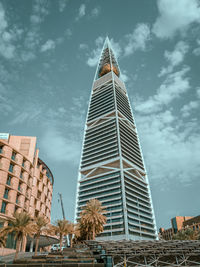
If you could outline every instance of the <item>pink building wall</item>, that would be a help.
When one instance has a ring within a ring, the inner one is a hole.
[[[53,175],[48,167],[38,156],[40,151],[36,149],[36,137],[18,136],[13,136],[11,134],[8,140],[0,139],[0,218],[12,217],[15,211],[26,211],[33,217],[40,215],[45,216],[50,223],[51,215],[51,206],[53,187]]]

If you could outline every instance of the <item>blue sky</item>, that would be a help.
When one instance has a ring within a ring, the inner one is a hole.
[[[199,131],[200,91],[199,71],[200,65],[200,0],[135,0],[84,1],[60,0],[55,1],[45,0],[0,0],[0,132],[8,132],[14,135],[25,135],[36,136],[41,159],[47,163],[54,175],[55,179],[52,209],[52,222],[62,216],[57,192],[62,193],[67,220],[72,220],[74,213],[76,184],[81,150],[83,133],[89,97],[97,63],[104,40],[107,34],[117,55],[123,79],[127,88],[138,130],[150,183],[157,222],[157,226],[168,227],[170,218],[177,215],[199,215],[200,161],[200,135]]]

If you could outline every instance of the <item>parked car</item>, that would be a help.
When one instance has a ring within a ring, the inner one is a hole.
[[[60,249],[60,244],[53,244],[51,247],[51,251],[59,251]],[[67,247],[65,245],[61,247],[61,251],[62,250]]]
[[[58,251],[60,248],[60,244],[53,244],[51,247],[51,251]]]

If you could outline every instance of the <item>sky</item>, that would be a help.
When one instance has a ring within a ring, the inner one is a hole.
[[[52,207],[52,222],[62,217],[61,207],[58,201],[58,193],[62,193],[66,218],[73,221],[76,189],[83,134],[89,99],[96,67],[105,38],[107,35],[117,56],[123,79],[127,88],[137,127],[151,189],[157,227],[169,227],[171,218],[177,216],[199,216],[200,195],[199,191],[200,185],[200,81],[199,77],[200,63],[200,0],[128,0],[124,1],[114,0],[28,0],[0,0],[0,132],[16,135],[36,136],[41,159],[49,166],[55,178]]]

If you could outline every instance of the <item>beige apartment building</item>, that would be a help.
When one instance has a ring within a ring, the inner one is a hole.
[[[172,240],[174,235],[175,234],[179,231],[184,230],[190,228],[195,231],[199,231],[200,229],[200,215],[194,217],[192,216],[177,216],[171,219],[171,225],[172,227],[168,229],[160,228],[159,231],[160,237],[165,240]]]
[[[22,136],[15,136],[7,134],[0,134],[0,219],[5,218],[12,217],[15,212],[26,211],[33,217],[43,214],[50,223],[51,215],[51,206],[53,186],[54,178],[49,168],[39,157],[39,149],[36,148],[36,137]]]

